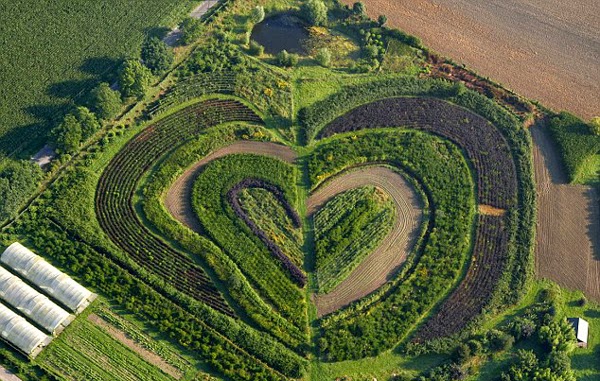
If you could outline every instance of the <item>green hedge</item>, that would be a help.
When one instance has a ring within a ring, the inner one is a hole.
[[[563,112],[550,119],[549,129],[557,147],[570,182],[576,182],[579,178],[582,165],[590,156],[600,153],[600,136],[592,134],[589,127],[585,122],[573,115],[566,112]]]

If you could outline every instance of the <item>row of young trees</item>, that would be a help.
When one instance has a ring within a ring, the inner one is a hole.
[[[124,61],[119,70],[116,86],[111,86],[105,82],[101,83],[91,91],[85,104],[76,107],[64,117],[58,125],[51,131],[51,140],[58,153],[69,154],[76,152],[82,143],[86,141],[100,129],[103,121],[109,121],[118,116],[122,109],[123,103],[131,99],[142,99],[145,95],[155,76],[162,75],[171,67],[174,61],[174,55],[171,48],[167,46],[165,42],[156,37],[148,37],[142,45],[140,55],[141,59],[128,59]]]

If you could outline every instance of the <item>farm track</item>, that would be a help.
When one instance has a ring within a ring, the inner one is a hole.
[[[211,153],[186,170],[171,186],[166,193],[163,200],[165,207],[174,218],[195,232],[202,234],[203,230],[201,225],[193,210],[192,199],[193,184],[205,165],[216,159],[233,154],[254,154],[274,157],[285,162],[292,163],[296,160],[297,154],[290,148],[286,146],[278,144],[265,142],[245,141],[241,142],[237,142],[217,150]]]
[[[371,293],[390,280],[405,260],[415,243],[418,235],[418,229],[422,220],[422,204],[409,183],[399,174],[388,168],[387,167],[367,167],[345,173],[333,179],[315,191],[309,198],[307,202],[307,211],[310,216],[319,209],[329,200],[338,194],[351,189],[363,186],[372,185],[377,187],[389,194],[394,203],[396,216],[393,228],[376,249],[371,253],[338,285],[331,292],[313,297],[317,310],[318,317],[331,313]]]
[[[560,159],[544,125],[537,124],[530,129],[535,144],[533,152],[538,204],[538,217],[535,255],[536,261],[536,273],[538,277],[550,279],[565,287],[584,291],[587,297],[600,303],[600,221],[599,194],[594,188],[581,185],[570,185],[560,163]]]
[[[589,119],[597,113],[600,102],[600,71],[597,66],[600,59],[600,20],[597,16],[600,12],[600,3],[596,0],[575,0],[566,2],[559,0],[503,0],[487,1],[465,0],[364,0],[369,15],[376,18],[382,13],[388,16],[390,26],[397,27],[422,39],[425,45],[501,83],[524,96],[537,99],[556,110],[565,109]],[[355,0],[342,0],[346,4],[352,4]]]

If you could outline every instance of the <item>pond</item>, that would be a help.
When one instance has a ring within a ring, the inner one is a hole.
[[[309,32],[301,19],[295,16],[287,14],[281,14],[266,19],[262,22],[256,25],[253,30],[251,35],[251,39],[263,45],[266,53],[275,54],[285,50],[291,53],[295,53],[304,55],[308,53],[303,45],[309,36]]]

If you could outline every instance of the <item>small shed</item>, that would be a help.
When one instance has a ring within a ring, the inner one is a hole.
[[[589,323],[585,320],[581,318],[567,318],[568,322],[573,326],[576,334],[578,348],[579,347],[587,348],[588,343],[589,327]]]

